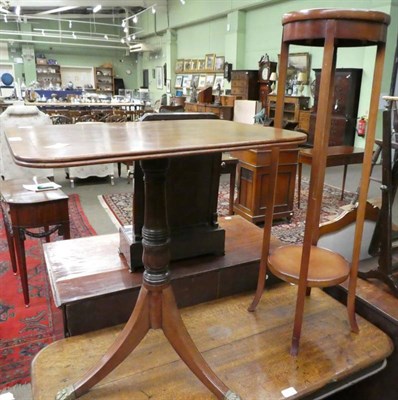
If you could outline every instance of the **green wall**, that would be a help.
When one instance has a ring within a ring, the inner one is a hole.
[[[79,66],[98,66],[106,62],[113,64],[116,76],[123,78],[127,88],[133,89],[141,86],[143,70],[149,70],[149,85],[153,102],[160,98],[167,88],[158,89],[154,75],[157,66],[166,66],[167,78],[171,79],[172,87],[175,79],[174,66],[177,59],[201,58],[210,53],[225,57],[226,61],[232,62],[234,69],[257,69],[260,57],[267,52],[273,61],[277,61],[280,48],[282,27],[281,20],[284,13],[294,10],[323,7],[328,8],[354,8],[371,9],[385,12],[391,15],[392,19],[388,34],[386,60],[382,85],[382,93],[388,93],[390,83],[394,53],[398,35],[398,0],[316,0],[189,0],[183,6],[179,0],[169,0],[167,9],[159,8],[155,16],[148,12],[139,17],[139,25],[145,30],[144,41],[154,47],[157,51],[128,54],[117,45],[114,49],[91,49],[87,47],[63,46],[56,44],[34,44],[35,53],[45,53],[48,58],[55,58],[60,65]],[[366,114],[372,87],[372,78],[375,49],[370,48],[339,49],[337,67],[363,68],[363,76],[359,110],[359,115]],[[309,52],[311,59],[311,68],[320,68],[322,61],[322,49],[292,46],[290,52]],[[0,22],[0,29],[10,29],[11,25]],[[24,70],[30,70],[27,66],[23,68],[16,68],[17,74]],[[14,44],[19,52],[21,44]],[[305,94],[309,95],[309,90],[307,86]],[[132,71],[131,75],[126,74],[128,70]],[[357,143],[361,145],[360,138]]]

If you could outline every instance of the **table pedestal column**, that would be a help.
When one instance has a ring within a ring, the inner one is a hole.
[[[115,342],[97,364],[75,383],[59,392],[56,400],[71,400],[81,396],[110,373],[115,368],[133,351],[145,336],[149,329],[162,329],[166,337],[177,353],[190,369],[201,381],[218,399],[231,400],[240,400],[239,396],[229,390],[211,369],[200,353],[190,336],[180,316],[170,283],[169,264],[170,259],[169,244],[170,240],[167,221],[165,180],[169,162],[167,158],[141,161],[145,179],[145,209],[143,235],[142,241],[143,247],[143,261],[145,269],[143,276],[143,282],[137,302],[131,317]]]

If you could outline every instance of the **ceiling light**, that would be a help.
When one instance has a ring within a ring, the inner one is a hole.
[[[103,5],[98,5],[93,8],[93,13],[96,13],[101,10],[102,6]]]
[[[138,22],[138,18],[137,15],[134,15],[133,20],[134,23],[136,24]]]
[[[78,8],[78,6],[64,6],[62,7],[61,7],[44,11],[42,12],[36,13],[36,15],[43,15],[57,13],[73,9]]]
[[[15,14],[19,16],[21,11],[21,7],[19,5],[15,7]]]
[[[121,38],[121,43],[124,44],[125,43],[125,39],[123,38]]]
[[[185,5],[185,0],[180,0],[181,4],[184,5]]]
[[[4,15],[4,22],[7,23],[8,22],[7,17],[8,16]]]
[[[72,28],[72,22],[70,19],[69,24],[69,28]]]
[[[133,41],[134,40],[136,39],[136,35],[134,33],[132,36]]]
[[[43,29],[42,30],[41,32],[44,37],[45,35],[45,33]]]
[[[129,28],[126,26],[123,31],[126,33],[129,31]]]
[[[126,20],[123,20],[121,26],[124,28],[126,25]]]
[[[109,38],[107,34],[105,34],[104,37],[105,40],[109,40]]]
[[[72,33],[72,38],[75,39],[77,39],[77,35],[76,37],[75,32]]]
[[[152,6],[152,14],[155,14],[156,13],[156,9],[155,6]]]

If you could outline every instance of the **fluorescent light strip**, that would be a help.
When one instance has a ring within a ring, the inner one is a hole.
[[[0,12],[7,14],[11,14],[9,13],[11,12],[6,9],[2,7],[0,7]]]
[[[93,8],[93,13],[96,13],[101,10],[102,6],[103,5],[98,5]]]
[[[19,6],[20,5],[16,6],[15,10],[15,14],[18,16],[19,16],[21,11],[21,7]]]
[[[112,37],[119,38],[120,36],[116,34],[104,33],[96,32],[78,31],[74,30],[75,34],[88,34],[93,35],[104,36],[105,34],[109,37]],[[41,31],[48,32],[53,32],[62,34],[65,33],[67,34],[71,32],[69,30],[57,29],[49,29],[33,28],[33,31],[43,32]]]
[[[78,6],[63,6],[65,7],[61,7],[45,11],[34,14],[37,15],[45,15],[49,14],[58,13],[60,12],[69,10],[78,8]]]

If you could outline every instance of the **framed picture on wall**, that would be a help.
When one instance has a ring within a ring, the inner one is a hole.
[[[184,60],[184,72],[187,72],[191,70],[191,61],[190,59],[188,60]]]
[[[184,68],[184,60],[182,59],[180,59],[176,61],[175,70],[176,73],[180,73],[183,72]]]
[[[182,87],[185,88],[190,88],[191,85],[192,75],[184,75],[183,78],[182,83]]]
[[[304,86],[309,84],[310,61],[310,57],[309,53],[291,53],[288,57],[287,81],[288,82],[298,79],[299,75],[305,78],[305,80],[301,82]],[[280,59],[280,54],[279,57]]]
[[[196,88],[200,87],[198,86],[199,84],[199,75],[193,75],[192,78],[191,85],[195,85]]]
[[[190,69],[192,71],[196,71],[197,69],[197,64],[198,60],[197,59],[193,59],[191,60]]]
[[[215,54],[207,54],[205,57],[205,70],[212,71],[214,70],[215,56]]]
[[[225,57],[223,56],[219,56],[215,57],[215,68],[214,68],[216,72],[222,72],[224,71],[224,67]]]
[[[156,83],[157,89],[163,89],[163,67],[161,66],[157,66],[156,69]]]
[[[206,75],[206,81],[205,86],[208,87],[213,87],[215,75],[211,74],[207,74],[209,75]]]
[[[220,86],[220,88],[223,89],[224,79],[223,75],[216,75],[214,81],[213,88],[215,91],[218,87],[219,84]]]
[[[206,85],[206,75],[200,75],[198,82],[198,88],[204,88]]]
[[[197,67],[198,71],[204,71],[205,69],[205,64],[206,66],[205,59],[198,59],[197,62]]]
[[[177,75],[175,81],[175,88],[181,88],[182,86],[182,82],[183,76],[181,75]]]

